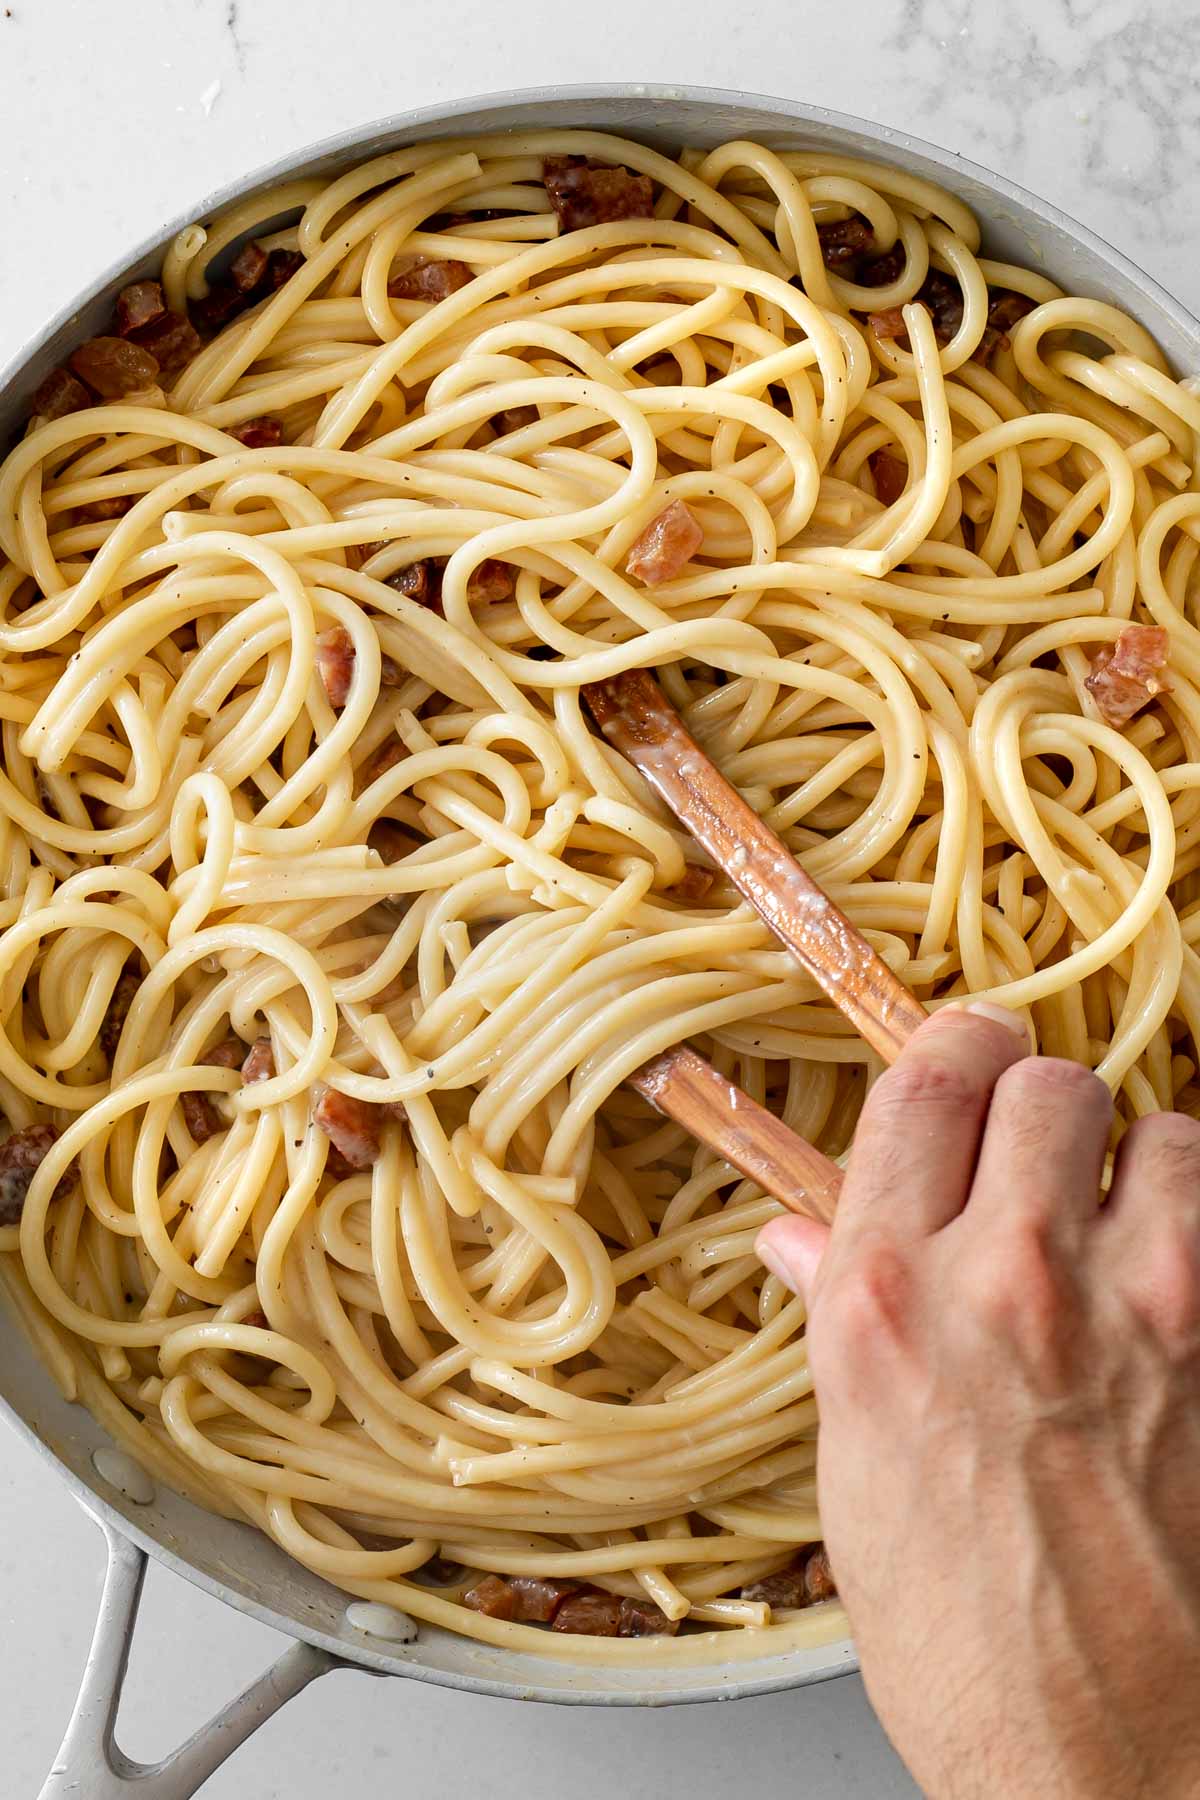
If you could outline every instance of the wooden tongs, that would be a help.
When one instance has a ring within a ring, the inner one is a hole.
[[[584,699],[604,737],[635,765],[665,803],[872,1048],[890,1063],[926,1016],[923,1008],[819,885],[805,872],[779,837],[752,810],[699,747],[649,671],[635,670],[583,688]],[[628,1078],[649,1101],[792,1210],[827,1221],[832,1217],[841,1178],[837,1165],[775,1117],[688,1046],[679,1046],[663,1053]]]

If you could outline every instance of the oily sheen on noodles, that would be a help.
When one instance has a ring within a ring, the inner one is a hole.
[[[419,145],[330,181],[297,181],[179,236],[161,275],[122,294],[115,323],[34,395],[29,431],[0,470],[0,924],[0,1252],[6,1288],[55,1375],[149,1470],[210,1508],[248,1520],[345,1591],[502,1645],[622,1661],[751,1656],[845,1631],[814,1567],[816,1422],[800,1306],[756,1263],[752,1237],[775,1206],[621,1084],[644,1060],[684,1038],[831,1155],[846,1150],[874,1059],[588,722],[582,685],[652,666],[696,737],[926,1005],[980,993],[1023,1011],[1040,1046],[1095,1067],[1116,1093],[1119,1119],[1197,1103],[1200,646],[1193,615],[1200,401],[1129,317],[981,254],[977,223],[956,199],[897,169],[740,142],[671,159],[602,133],[545,132]]]

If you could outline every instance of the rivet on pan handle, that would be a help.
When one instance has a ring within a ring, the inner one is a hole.
[[[271,1716],[318,1677],[341,1665],[336,1657],[298,1640],[261,1676],[171,1754],[155,1764],[140,1764],[127,1757],[115,1741],[117,1716],[147,1565],[146,1553],[101,1520],[108,1543],[108,1564],[96,1627],[72,1718],[39,1800],[192,1800],[212,1773]]]

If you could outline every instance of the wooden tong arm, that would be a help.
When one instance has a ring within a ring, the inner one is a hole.
[[[691,737],[650,671],[634,670],[584,688],[583,694],[603,735],[636,766],[658,794],[871,1047],[890,1063],[926,1016],[923,1008],[845,915],[803,869],[776,833],[751,809]]]
[[[791,1210],[829,1223],[832,1219],[843,1174],[838,1166],[733,1083],[690,1047],[678,1045],[655,1058],[628,1077],[631,1085],[655,1106]]]

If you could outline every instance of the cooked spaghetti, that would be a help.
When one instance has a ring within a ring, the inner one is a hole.
[[[834,1157],[845,1150],[874,1067],[870,1053],[588,721],[581,686],[650,666],[705,748],[926,1005],[982,993],[1024,1012],[1042,1048],[1094,1066],[1116,1093],[1119,1119],[1199,1101],[1200,644],[1190,612],[1200,537],[1199,400],[1129,317],[981,254],[977,222],[954,197],[897,169],[740,142],[671,159],[608,135],[556,131],[418,145],[326,181],[296,180],[176,239],[160,276],[123,291],[114,321],[33,396],[29,431],[0,470],[0,924],[1,1263],[11,1296],[60,1384],[164,1483],[255,1526],[343,1590],[496,1643],[594,1661],[749,1656],[845,1631],[817,1556],[816,1425],[800,1304],[756,1263],[752,1239],[776,1206],[622,1085],[647,1058],[684,1038]]]

